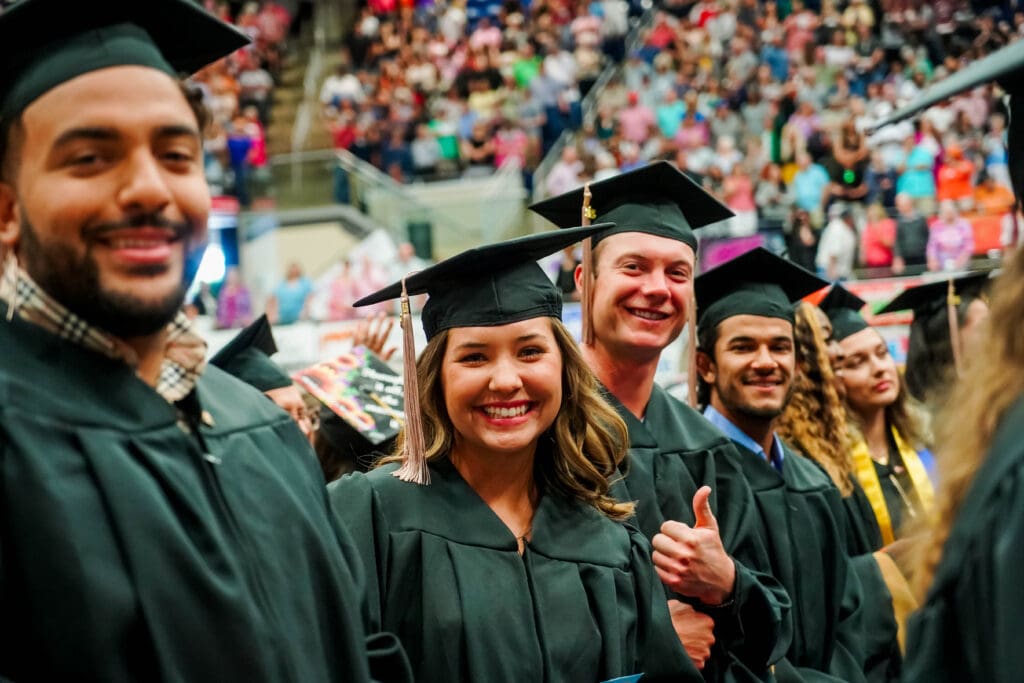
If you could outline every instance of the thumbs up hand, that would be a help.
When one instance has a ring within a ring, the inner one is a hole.
[[[675,592],[688,597],[693,597],[710,606],[720,605],[728,600],[734,589],[736,572],[734,562],[725,551],[721,540],[717,521],[712,512],[709,501],[711,487],[705,486],[696,492],[692,502],[695,518],[693,527],[677,521],[666,521],[653,540],[653,559],[656,570],[663,583]]]

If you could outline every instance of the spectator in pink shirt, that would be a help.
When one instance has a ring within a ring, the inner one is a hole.
[[[478,50],[484,48],[489,48],[496,49],[500,47],[502,36],[501,31],[498,27],[491,25],[489,17],[482,17],[469,39],[469,45],[472,51]]]
[[[676,133],[674,139],[677,145],[682,149],[689,150],[707,146],[710,138],[709,131],[707,124],[694,107],[688,108]]]
[[[730,236],[737,237],[754,235],[757,231],[758,223],[757,208],[754,199],[754,184],[741,163],[735,163],[723,182],[723,192],[725,203],[736,215],[729,222],[729,230]]]
[[[570,144],[563,148],[560,160],[553,165],[545,181],[545,188],[549,196],[559,195],[574,189],[580,185],[580,174],[584,170],[576,148]]]
[[[801,100],[796,112],[790,118],[788,124],[791,128],[795,129],[798,135],[806,141],[817,131],[821,128],[821,119],[816,110],[813,102],[810,99],[806,98]]]
[[[502,119],[494,136],[495,166],[500,168],[508,161],[514,159],[518,164],[520,168],[525,168],[529,149],[529,136],[520,128],[513,126],[511,121],[507,119]]]
[[[656,123],[655,113],[648,107],[640,102],[636,92],[629,92],[628,97],[628,106],[619,113],[620,130],[624,139],[641,145],[648,139],[651,129]]]
[[[231,267],[227,269],[225,280],[217,297],[216,324],[219,329],[243,327],[251,322],[251,297],[248,289],[242,281],[237,267]]]
[[[931,226],[926,250],[928,269],[932,271],[953,271],[965,269],[973,253],[974,247],[973,231],[970,223],[959,215],[955,203],[951,200],[946,200],[940,203],[939,217]]]

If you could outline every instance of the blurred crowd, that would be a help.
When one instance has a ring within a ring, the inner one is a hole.
[[[1015,7],[963,1],[865,0],[703,0],[666,4],[637,48],[626,55],[619,77],[600,93],[596,109],[542,182],[546,194],[558,194],[589,180],[605,178],[657,159],[669,159],[729,206],[738,217],[701,233],[705,237],[741,237],[764,233],[784,239],[790,258],[834,280],[848,278],[858,266],[876,275],[963,268],[968,260],[1017,241],[1018,231],[1007,169],[1005,109],[996,86],[981,87],[926,112],[919,120],[873,130],[873,125],[936,80],[1020,36],[1024,20]]]
[[[425,269],[430,263],[416,255],[413,244],[406,242],[397,245],[395,256],[386,266],[365,250],[358,258],[343,258],[315,280],[306,273],[301,263],[295,262],[288,264],[283,278],[277,283],[264,301],[255,301],[253,293],[243,280],[237,267],[229,267],[222,281],[213,285],[204,282],[189,303],[190,314],[210,317],[218,329],[245,327],[264,312],[274,325],[286,325],[302,321],[343,321],[371,317],[379,313],[390,315],[397,312],[395,301],[355,309],[352,303],[412,273]],[[412,305],[416,311],[423,305],[422,297],[413,297]]]
[[[348,40],[340,67],[322,85],[323,118],[337,148],[346,149],[402,182],[487,174],[508,163],[532,170],[565,129],[577,129],[582,123],[581,98],[585,96],[606,64],[622,60],[630,16],[641,13],[640,5],[622,0],[455,0],[446,3],[423,0],[412,3],[374,0],[362,9]]]
[[[286,47],[293,18],[291,10],[275,0],[244,2],[235,12],[231,3],[214,0],[205,0],[204,5],[207,11],[236,26],[252,39],[251,45],[203,69],[192,79],[202,90],[204,100],[211,114],[211,121],[206,133],[204,155],[207,178],[213,194],[235,196],[243,207],[249,207],[253,196],[263,194],[269,183],[269,176],[266,129],[269,124],[275,86],[279,81],[283,65],[282,56]]]

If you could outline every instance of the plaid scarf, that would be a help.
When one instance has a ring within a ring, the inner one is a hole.
[[[9,252],[0,265],[0,301],[7,303],[7,320],[17,313],[22,319],[39,326],[61,338],[113,359],[121,360],[133,368],[137,367],[139,359],[134,350],[122,341],[80,318],[50,296],[38,286],[20,266],[13,254]],[[168,326],[164,359],[155,389],[167,402],[174,404],[191,392],[205,367],[206,342],[193,331],[191,321],[180,311]]]

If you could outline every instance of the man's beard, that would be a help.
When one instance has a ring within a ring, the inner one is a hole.
[[[715,388],[722,403],[733,413],[760,420],[772,420],[781,415],[790,401],[795,389],[795,383],[791,380],[788,385],[784,396],[778,407],[758,407],[752,406],[742,400],[740,391],[731,385],[722,385],[717,383]]]
[[[21,224],[20,257],[22,267],[42,290],[73,313],[92,325],[120,338],[127,339],[155,334],[166,327],[176,316],[182,307],[187,287],[187,279],[164,298],[156,302],[142,301],[128,293],[114,292],[103,289],[98,266],[88,247],[80,257],[71,246],[59,243],[44,245],[27,218]],[[137,268],[135,273],[157,275],[165,271],[166,266],[159,265]]]

